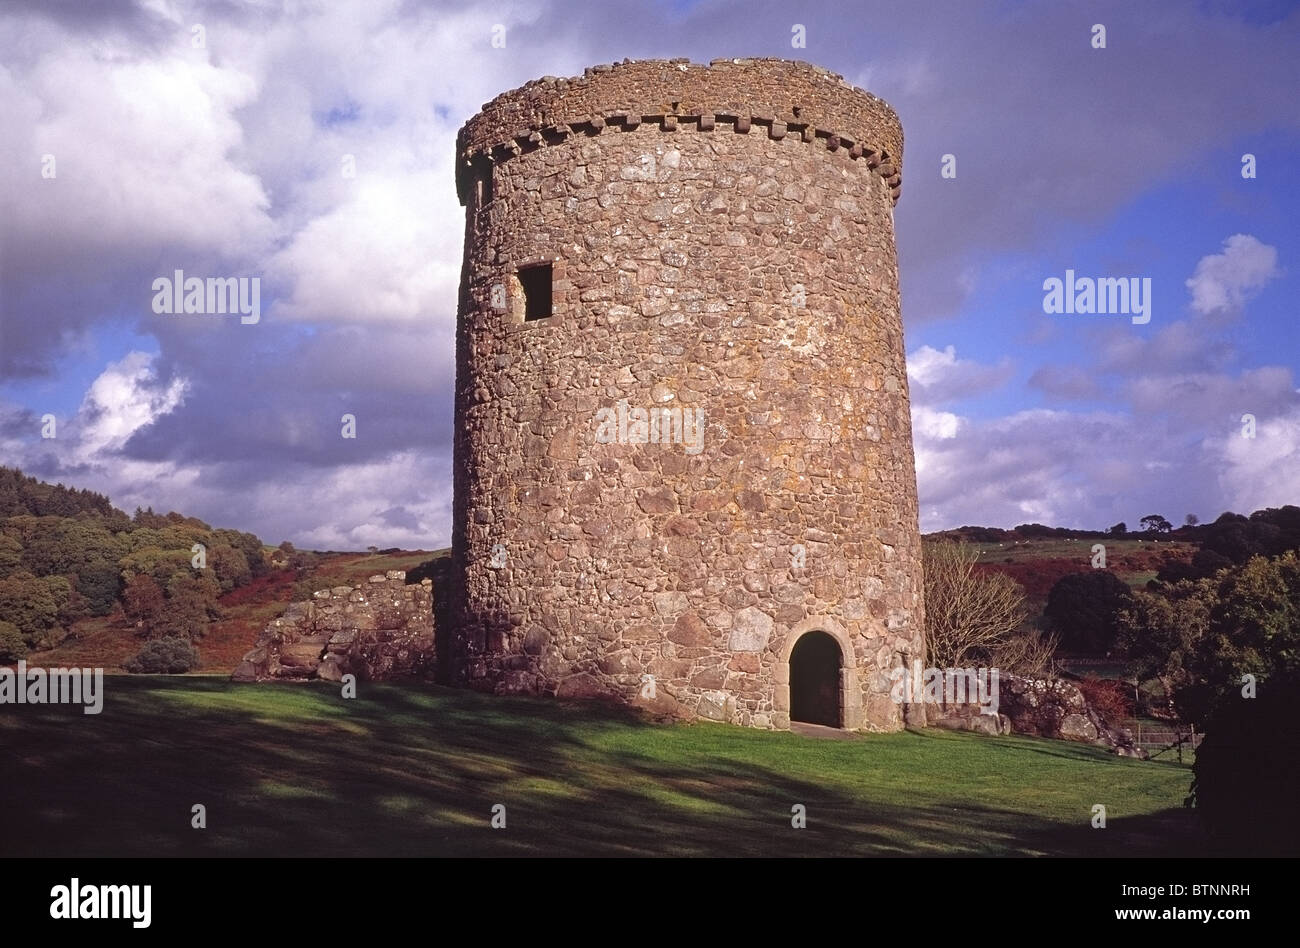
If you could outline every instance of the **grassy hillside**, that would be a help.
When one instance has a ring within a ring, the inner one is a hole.
[[[625,713],[542,700],[494,698],[445,688],[365,685],[353,701],[326,685],[237,685],[215,678],[160,679],[122,676],[107,680],[104,712],[92,717],[66,706],[31,706],[0,716],[0,756],[6,775],[6,806],[0,809],[0,832],[8,855],[660,855],[1176,855],[1200,852],[1204,843],[1190,813],[1181,807],[1191,772],[1178,764],[1119,759],[1096,747],[1018,737],[992,738],[941,731],[913,732],[830,741],[712,724],[652,725]],[[207,807],[207,829],[190,829],[191,806]],[[506,829],[488,828],[493,805],[506,806]],[[1094,804],[1107,806],[1106,829],[1089,826]],[[791,828],[791,807],[806,806],[807,829]]]
[[[1028,540],[1017,543],[992,543],[976,544],[984,568],[1005,573],[1020,582],[1029,598],[1045,600],[1052,584],[1064,574],[1092,569],[1092,545],[1099,543],[1105,546],[1107,568],[1133,587],[1143,587],[1166,562],[1187,562],[1198,548],[1194,544],[1178,541],[1104,538],[1100,539],[1060,539]]]
[[[1025,594],[1025,606],[1031,621],[1037,621],[1045,606],[1052,586],[1065,575],[1092,570],[1092,546],[1099,543],[1105,545],[1106,569],[1133,588],[1145,588],[1163,566],[1171,562],[1188,562],[1196,551],[1196,544],[1164,539],[1125,539],[1105,537],[1101,538],[1050,538],[973,544],[980,553],[980,568],[986,571],[1003,573],[1021,585]]]

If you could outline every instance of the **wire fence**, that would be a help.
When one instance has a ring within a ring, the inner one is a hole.
[[[1174,759],[1183,764],[1194,753],[1205,735],[1192,725],[1138,718],[1131,718],[1121,722],[1121,726],[1131,734],[1135,745],[1145,751],[1150,759]]]

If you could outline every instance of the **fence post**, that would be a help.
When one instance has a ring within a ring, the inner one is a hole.
[[[1137,745],[1140,749],[1142,745],[1141,736],[1141,729],[1140,716],[1141,712],[1139,696],[1139,682],[1135,674],[1134,682],[1135,698],[1134,710],[1137,729]]]

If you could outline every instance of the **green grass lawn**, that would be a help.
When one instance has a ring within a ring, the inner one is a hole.
[[[237,685],[216,677],[158,678],[109,677],[103,713],[93,717],[69,706],[0,707],[0,762],[3,766],[0,849],[2,855],[644,855],[1176,855],[1202,852],[1202,840],[1191,813],[1181,808],[1191,771],[1174,763],[1123,760],[1091,746],[1035,739],[920,731],[833,741],[712,724],[657,725],[614,711],[544,700],[495,698],[439,687],[361,684],[359,698],[347,701],[327,685]],[[207,829],[190,829],[191,805],[207,806]],[[1090,828],[1093,804],[1107,806],[1107,829]],[[489,828],[492,806],[506,805],[506,829]],[[806,806],[807,829],[791,828],[791,807]]]

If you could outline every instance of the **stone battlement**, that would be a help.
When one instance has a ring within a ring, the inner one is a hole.
[[[474,177],[485,164],[500,163],[525,152],[560,143],[572,137],[633,130],[644,124],[657,124],[667,133],[679,130],[706,132],[729,126],[733,133],[748,134],[756,126],[772,138],[798,137],[812,146],[843,154],[848,160],[862,160],[888,182],[894,204],[901,191],[902,128],[896,113],[886,103],[831,72],[804,62],[775,59],[715,59],[707,67],[684,59],[632,61],[588,68],[581,78],[544,77],[496,97],[461,128],[457,142],[457,188],[462,205],[468,202]]]

